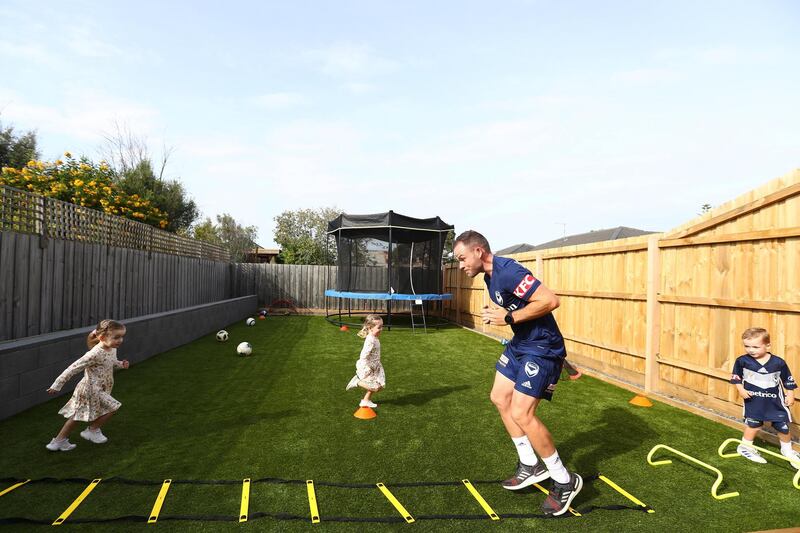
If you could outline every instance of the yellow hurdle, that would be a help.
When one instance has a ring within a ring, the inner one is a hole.
[[[54,521],[52,525],[55,526],[61,525],[82,502],[102,480],[100,479],[94,479],[63,513]]]
[[[796,489],[800,489],[800,465],[788,458],[771,450],[753,445],[751,447],[758,450],[761,452],[788,462],[798,470],[793,478],[793,485]],[[724,458],[739,457],[738,452],[728,453],[723,453],[724,448],[730,443],[736,443],[743,444],[740,439],[730,438],[723,442],[718,449],[718,453],[720,457]]]
[[[599,475],[599,479],[603,481],[608,485],[634,503],[643,507],[647,508],[647,513],[656,513],[653,509],[648,507],[648,506],[623,489],[604,475]]]
[[[404,507],[394,496],[383,483],[377,483],[376,485],[381,491],[384,495],[393,505],[396,509],[401,515],[407,523],[412,523],[416,520],[410,514]]]
[[[673,463],[671,460],[652,461],[652,457],[658,449],[665,449],[714,472],[717,474],[717,478],[712,486],[711,493],[712,497],[718,500],[739,496],[739,492],[731,492],[724,494],[718,494],[717,490],[721,484],[724,476],[720,470],[712,466],[686,454],[680,451],[663,444],[658,444],[651,449],[647,457],[647,461],[650,465],[654,466]]]
[[[6,494],[30,482],[30,479],[28,479],[22,482],[18,483],[17,483],[5,489],[1,492],[0,493],[0,497],[1,497]]]
[[[485,500],[475,488],[468,479],[462,479],[462,482],[492,520],[499,520],[500,518],[492,508]]]
[[[248,520],[249,510],[249,505],[250,489],[251,479],[246,477],[243,481],[241,501],[240,509],[239,522],[245,522]]]
[[[571,514],[577,517],[583,516],[579,513],[579,512],[571,507],[569,507],[568,510]],[[540,485],[535,483],[534,486],[544,493],[549,495],[549,491]]]
[[[148,523],[156,523],[165,499],[168,491],[171,485],[171,479],[165,479],[158,494],[148,519]]]
[[[320,523],[320,516],[318,508],[317,501],[315,493],[314,484],[313,480],[307,480],[307,490],[309,502],[312,523]]]

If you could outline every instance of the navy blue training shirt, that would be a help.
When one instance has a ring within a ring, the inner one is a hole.
[[[509,311],[520,309],[529,304],[528,300],[541,284],[530,271],[513,259],[494,256],[491,276],[485,274],[484,279],[492,301]],[[553,314],[549,313],[535,319],[510,325],[515,335],[502,353],[518,358],[524,355],[533,355],[557,359],[566,357],[564,341]]]
[[[764,365],[752,356],[746,354],[738,357],[734,364],[730,382],[734,384],[741,384],[750,394],[752,398],[744,400],[744,416],[759,421],[777,421],[792,422],[789,408],[784,405],[785,397],[783,388],[790,391],[798,387],[785,361],[772,353]]]

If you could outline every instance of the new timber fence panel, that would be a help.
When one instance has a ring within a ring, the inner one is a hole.
[[[728,382],[734,359],[743,352],[740,336],[747,327],[760,326],[771,331],[771,351],[784,358],[797,376],[800,369],[800,170],[768,183],[666,233],[586,245],[534,251],[514,256],[560,296],[561,305],[555,313],[572,359],[609,377],[639,386],[649,392],[671,396],[735,418],[741,415],[741,400]],[[471,280],[451,264],[444,273],[445,291],[454,293],[454,300],[445,303],[446,316],[464,325],[493,335],[510,337],[510,328],[486,326],[480,323],[480,308],[489,301],[481,275]],[[792,409],[793,419],[800,417],[800,401]]]

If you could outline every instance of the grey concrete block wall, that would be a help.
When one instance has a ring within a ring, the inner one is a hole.
[[[92,328],[79,328],[19,339],[0,343],[0,420],[51,399],[46,390],[60,373],[87,351],[86,338]],[[257,310],[257,296],[251,295],[232,299],[123,320],[127,330],[125,341],[120,351],[119,359],[128,359],[132,365],[208,334],[226,325],[255,314]],[[68,382],[59,395],[71,394],[82,374]]]

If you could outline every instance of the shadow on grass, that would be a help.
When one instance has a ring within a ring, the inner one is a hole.
[[[435,388],[409,394],[395,398],[383,400],[382,403],[403,406],[409,405],[420,406],[425,404],[435,399],[443,397],[455,392],[470,389],[470,385],[454,386]]]

